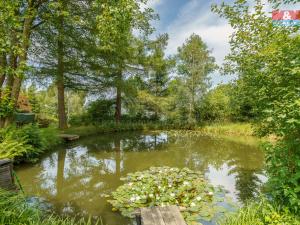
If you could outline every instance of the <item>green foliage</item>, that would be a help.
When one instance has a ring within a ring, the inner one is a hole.
[[[1,93],[0,102],[0,118],[4,118],[8,116],[11,116],[13,113],[14,112],[13,101],[11,101],[10,94],[10,92],[5,89],[3,91],[0,86],[0,95]]]
[[[112,120],[114,115],[115,103],[113,100],[102,100],[100,99],[90,103],[87,109],[87,115],[90,120],[91,123],[94,123]]]
[[[251,202],[242,207],[238,212],[234,213],[228,215],[224,218],[217,224],[222,225],[300,225],[300,218],[295,215],[291,213],[286,209],[280,210],[280,208],[272,205],[273,204],[262,198],[258,203],[254,202]]]
[[[221,84],[216,87],[208,92],[205,96],[199,107],[201,121],[208,122],[224,122],[228,121],[235,122],[247,122],[255,120],[258,114],[254,112],[255,101],[251,96],[244,94],[246,93],[242,90],[246,89],[240,79],[234,82],[229,84]]]
[[[30,144],[29,146],[26,142],[26,140],[20,139],[16,140],[16,139],[10,136],[6,137],[0,141],[0,158],[2,159],[6,158],[13,159],[17,159],[24,156],[25,155],[30,155],[34,152],[35,153],[36,152]]]
[[[184,102],[185,107],[185,111],[188,111],[188,123],[194,124],[199,117],[196,108],[196,106],[203,97],[207,90],[209,86],[209,79],[208,75],[216,69],[215,60],[210,54],[211,53],[207,46],[198,35],[192,34],[181,47],[178,48],[178,71],[181,76],[182,81],[184,89],[182,90],[188,101]]]
[[[41,104],[40,106],[39,101],[37,97],[37,91],[35,85],[31,85],[28,89],[28,96],[29,102],[32,108],[32,112],[36,114],[40,113],[41,108]]]
[[[299,152],[300,140],[299,138],[292,138],[294,139],[287,140],[287,139],[278,141],[276,145],[268,144],[266,146],[266,152],[267,172],[269,175],[267,186],[267,190],[271,192],[273,198],[277,200],[281,205],[285,205],[289,206],[292,211],[299,213],[300,209],[300,182],[299,184],[300,176],[300,156]]]
[[[299,175],[299,146],[300,124],[300,98],[299,94],[300,86],[300,57],[299,53],[300,49],[300,44],[299,27],[285,27],[273,26],[271,20],[268,15],[264,12],[262,3],[258,0],[254,11],[251,10],[245,1],[236,1],[232,6],[223,4],[220,7],[214,6],[213,10],[228,20],[235,30],[231,38],[231,53],[226,57],[227,61],[224,68],[226,72],[230,72],[237,73],[241,84],[240,89],[246,97],[253,99],[251,104],[255,113],[258,127],[258,133],[262,136],[275,135],[281,139],[274,145],[268,145],[266,153],[267,161],[267,170],[269,177],[270,192],[276,201],[289,207],[293,212],[300,212]]]
[[[232,114],[230,106],[230,96],[231,86],[229,85],[220,85],[208,92],[208,93],[205,97],[203,102],[202,102],[200,107],[201,115],[201,119],[205,121],[217,121],[215,122],[229,121],[231,118],[231,114]]]
[[[0,135],[0,149],[1,151],[0,158],[9,158],[17,160],[15,161],[20,161],[24,160],[29,161],[36,161],[39,155],[51,147],[56,145],[60,143],[60,139],[58,136],[57,130],[51,127],[47,128],[41,129],[36,125],[27,125],[20,128],[17,128],[13,126],[1,130]]]
[[[134,210],[143,207],[174,205],[181,206],[187,208],[183,215],[188,224],[194,224],[195,221],[202,219],[209,221],[215,216],[215,214],[224,210],[223,208],[218,206],[217,203],[225,200],[221,197],[220,197],[223,192],[222,188],[215,188],[206,181],[202,174],[197,172],[192,171],[186,168],[182,169],[165,167],[154,167],[145,171],[128,174],[126,178],[122,178],[126,183],[118,188],[112,195],[114,199],[109,201],[113,207],[113,211],[118,210],[125,216],[129,217],[133,217]]]
[[[21,194],[11,193],[0,189],[0,224],[11,225],[70,225],[76,225],[74,224],[83,225],[91,225],[91,221],[86,222],[82,219],[78,220],[74,219],[61,219],[55,216],[47,215],[39,209],[39,205],[34,205],[30,204],[26,201],[26,197]]]

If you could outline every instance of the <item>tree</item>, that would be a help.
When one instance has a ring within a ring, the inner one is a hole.
[[[32,108],[32,112],[37,114],[40,113],[41,108],[41,104],[40,106],[37,95],[37,90],[35,85],[31,85],[27,90],[27,93],[26,93],[28,97],[30,105]]]
[[[44,79],[48,82],[46,85],[51,82],[55,82],[58,91],[57,100],[58,104],[57,115],[59,122],[59,128],[63,129],[67,127],[67,121],[65,95],[66,90],[83,89],[88,90],[93,89],[95,79],[98,78],[99,68],[101,69],[101,64],[99,61],[103,58],[97,50],[93,50],[95,43],[99,40],[93,31],[96,29],[96,13],[100,6],[93,1],[85,0],[81,1],[60,0],[52,3],[51,18],[39,28],[33,37],[34,43],[31,49],[31,60],[36,62],[35,75],[32,77],[35,78],[37,73],[39,82]],[[98,67],[94,65],[98,63]]]
[[[2,120],[9,122],[9,118],[16,107],[20,91],[21,86],[25,76],[25,72],[27,68],[27,58],[31,35],[35,28],[45,21],[44,14],[45,16],[45,9],[49,7],[48,0],[17,0],[13,1],[0,1],[0,20],[2,37],[0,40],[1,57],[0,64],[0,89],[5,89],[5,100],[9,99],[12,103],[12,110],[9,111],[8,114],[2,115]]]
[[[300,37],[298,33],[300,27],[281,27],[272,25],[272,21],[263,10],[263,5],[260,1],[256,1],[255,10],[253,13],[246,1],[237,1],[232,5],[228,5],[223,3],[220,7],[214,6],[213,10],[221,16],[226,18],[235,30],[230,40],[231,50],[230,54],[226,58],[225,71],[238,74],[240,80],[242,81],[244,93],[254,100],[253,102],[257,116],[256,125],[258,125],[260,135],[265,136],[272,134],[281,138],[275,145],[270,144],[267,150],[267,171],[270,177],[268,183],[273,196],[280,204],[289,206],[295,212],[300,210],[300,194],[299,190],[300,164],[299,146],[300,126],[299,96],[300,84],[300,57],[299,53],[300,49]]]
[[[171,57],[166,57],[165,52],[168,42],[168,34],[164,34],[159,36],[154,40],[150,40],[145,43],[145,50],[143,62],[144,71],[144,75],[140,78],[136,78],[136,85],[138,88],[137,92],[137,96],[135,104],[139,106],[137,111],[140,116],[145,118],[157,120],[164,116],[165,112],[165,103],[168,96],[168,86],[170,79],[169,75],[171,71],[175,65],[175,60]]]
[[[178,72],[186,88],[187,93],[188,97],[188,101],[186,106],[188,109],[188,123],[195,123],[197,118],[196,106],[203,97],[207,90],[209,86],[209,75],[216,67],[215,63],[215,59],[210,55],[211,53],[207,46],[198,35],[192,34],[186,41],[183,46],[178,48]]]
[[[213,89],[208,92],[205,96],[200,106],[201,118],[201,120],[206,121],[223,121],[227,121],[231,120],[231,113],[232,115],[231,106],[231,100],[230,96],[232,88],[230,84],[225,84],[227,85],[220,85]]]
[[[124,81],[124,76],[134,70],[139,70],[139,51],[137,51],[139,46],[133,34],[134,29],[143,34],[146,38],[152,31],[150,20],[154,19],[155,17],[152,9],[148,8],[142,9],[140,5],[145,5],[148,1],[140,0],[136,1],[132,0],[124,0],[122,1],[104,1],[101,6],[101,14],[97,17],[99,37],[101,41],[101,49],[106,52],[109,57],[108,62],[110,69],[110,80],[112,77],[112,85],[115,89],[116,95],[116,106],[115,117],[116,123],[119,123],[121,119],[122,97],[122,93],[124,92],[124,86],[126,85]]]

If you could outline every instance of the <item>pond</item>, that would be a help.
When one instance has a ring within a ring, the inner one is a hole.
[[[122,225],[133,224],[133,222],[112,211],[105,195],[109,194],[122,184],[120,178],[128,173],[147,169],[153,166],[187,167],[196,171],[202,171],[214,185],[223,185],[228,191],[228,195],[232,197],[234,201],[241,203],[257,194],[259,187],[266,179],[263,172],[264,154],[250,138],[235,138],[231,139],[216,137],[188,135],[175,135],[164,132],[130,132],[128,133],[120,133],[104,134],[83,138],[79,141],[61,146],[46,155],[37,163],[33,165],[22,165],[15,169],[26,193],[33,196],[39,196],[50,202],[55,213],[64,216],[92,217],[100,219],[104,225]]]

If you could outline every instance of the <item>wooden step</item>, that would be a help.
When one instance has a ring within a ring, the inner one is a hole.
[[[145,208],[141,208],[139,212],[136,213],[136,217],[138,225],[186,225],[186,224],[182,216],[178,207],[176,206],[167,206],[165,207],[159,207]]]
[[[60,137],[66,141],[72,141],[77,140],[81,137],[79,135],[67,134],[60,134],[59,137]]]

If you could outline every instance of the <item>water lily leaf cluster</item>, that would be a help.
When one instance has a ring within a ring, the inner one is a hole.
[[[132,218],[134,217],[134,211],[139,208],[148,207],[161,206],[176,205],[184,208],[183,215],[188,224],[200,224],[196,221],[205,220],[210,221],[217,214],[225,210],[217,204],[224,201],[224,190],[220,187],[215,187],[208,182],[202,173],[193,171],[187,168],[179,169],[180,168],[160,167],[152,167],[148,170],[129,174],[124,178],[120,179],[126,182],[123,186],[118,187],[116,191],[112,193],[113,200],[107,200],[113,205],[113,211],[120,211],[122,215]]]

